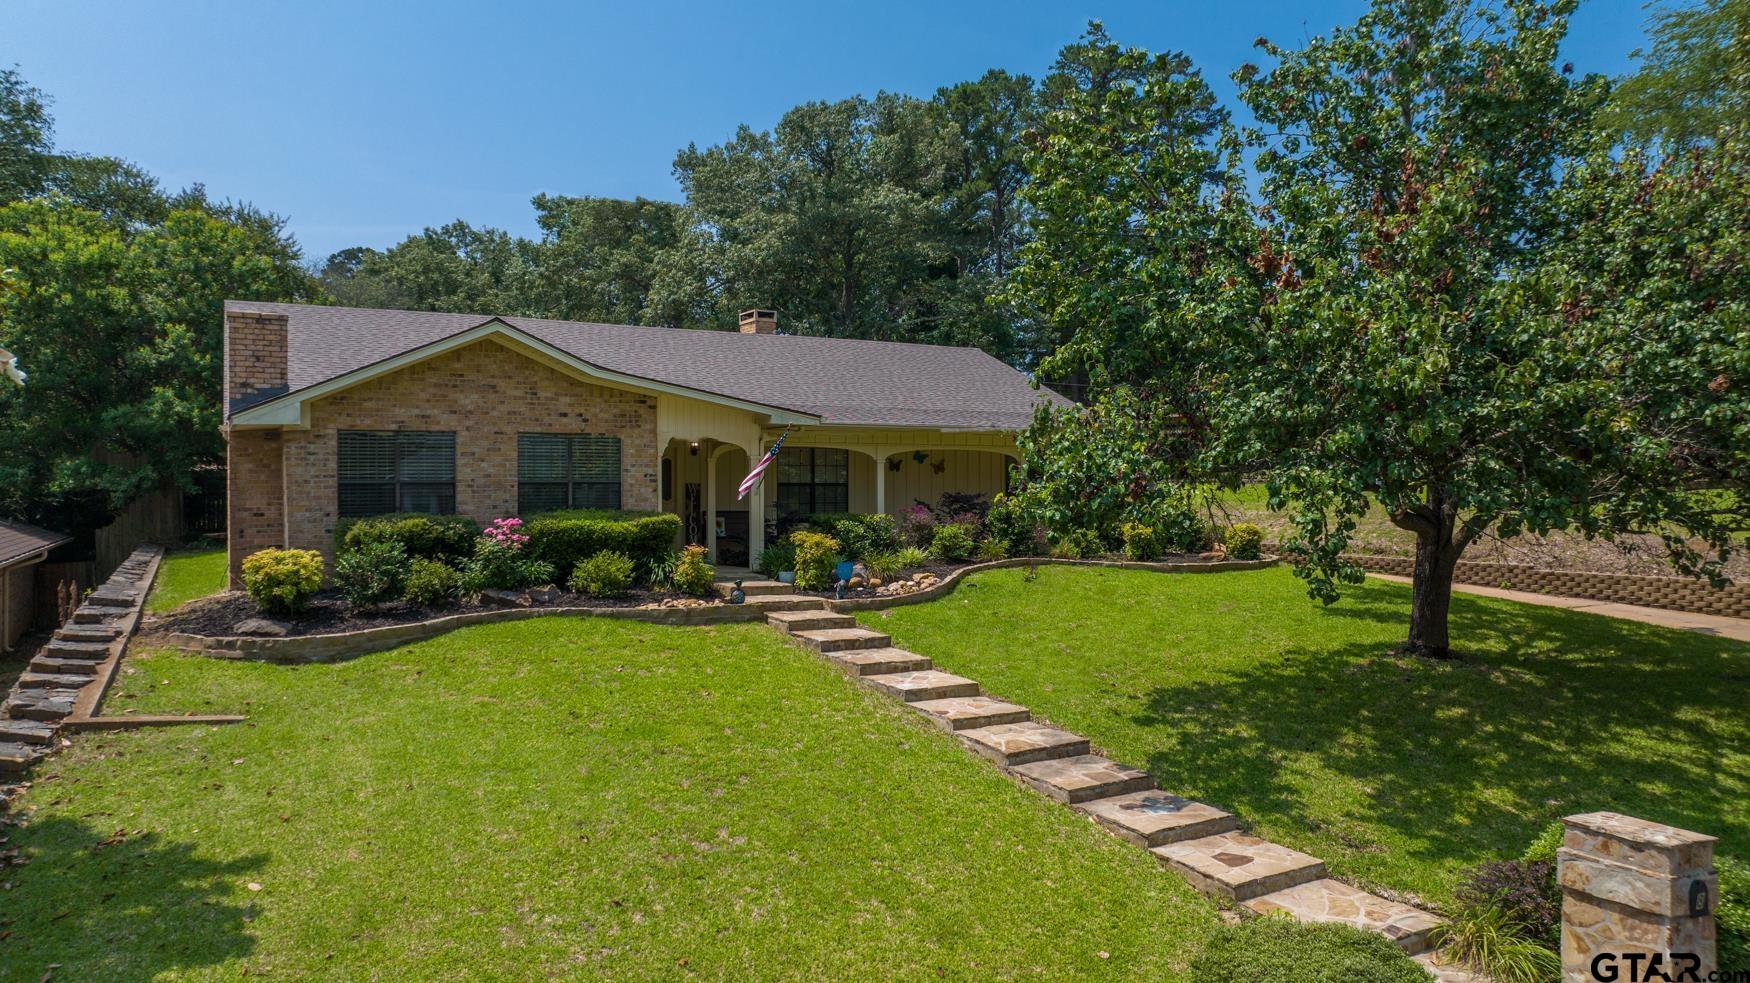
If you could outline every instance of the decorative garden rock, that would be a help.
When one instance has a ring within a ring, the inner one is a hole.
[[[237,624],[236,628],[237,634],[250,636],[283,637],[288,634],[288,628],[285,624],[266,618],[251,618]]]

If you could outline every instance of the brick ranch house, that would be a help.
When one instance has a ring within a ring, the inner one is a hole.
[[[682,518],[682,539],[707,545],[715,563],[745,566],[786,516],[838,511],[892,513],[950,492],[993,494],[1003,489],[1016,452],[1015,438],[1039,404],[1065,402],[979,349],[780,335],[770,310],[743,313],[739,333],[569,322],[527,318],[228,301],[224,313],[224,429],[228,445],[228,556],[232,587],[239,587],[242,558],[267,546],[315,549],[332,559],[334,528],[342,518],[401,511],[465,514],[481,522],[568,507],[666,511]],[[775,471],[746,500],[736,501],[738,482],[788,427]]]

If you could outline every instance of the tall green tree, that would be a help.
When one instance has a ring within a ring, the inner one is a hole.
[[[681,205],[642,198],[631,200],[590,197],[551,196],[543,194],[532,200],[543,237],[533,256],[541,315],[560,319],[622,324],[649,324],[676,327],[688,325],[683,311],[661,310],[650,304],[658,255],[678,245],[685,226]]]
[[[541,305],[536,269],[535,244],[495,228],[476,228],[459,219],[440,227],[430,227],[383,252],[357,247],[332,254],[316,272],[325,290],[342,304],[415,310],[540,315]]]
[[[1673,179],[1650,216],[1637,211],[1647,173],[1610,171],[1591,129],[1605,86],[1569,77],[1557,58],[1572,3],[1377,0],[1359,22],[1291,50],[1260,41],[1273,68],[1242,67],[1235,79],[1254,116],[1258,205],[1247,220],[1229,176],[1219,190],[1161,195],[1177,218],[1147,228],[1150,199],[1106,190],[1200,173],[1222,157],[1201,146],[1163,140],[1158,119],[1124,120],[1044,141],[1034,165],[1038,236],[1018,281],[1078,322],[1066,352],[1097,380],[1141,387],[1181,408],[1173,423],[1187,434],[1183,478],[1263,476],[1274,508],[1288,508],[1296,530],[1287,545],[1315,595],[1328,601],[1361,573],[1340,558],[1359,517],[1375,502],[1417,539],[1408,649],[1435,657],[1450,654],[1448,615],[1454,565],[1476,537],[1569,529],[1604,538],[1626,531],[1664,531],[1680,568],[1715,575],[1731,547],[1728,530],[1745,519],[1742,496],[1697,494],[1692,485],[1729,485],[1743,432],[1742,320],[1702,274],[1738,258],[1742,233],[1705,228],[1674,239],[1683,182]],[[1732,229],[1734,177],[1711,184],[1708,215]],[[1580,240],[1615,246],[1596,257],[1573,251]],[[1198,223],[1199,235],[1174,237],[1175,222]],[[1097,103],[1126,105],[1122,84]],[[1123,77],[1123,65],[1087,77]],[[1149,287],[1124,289],[1122,272]]]
[[[1667,3],[1654,8],[1649,27],[1651,47],[1636,53],[1641,62],[1638,70],[1621,81],[1615,90],[1605,121],[1609,127],[1641,145],[1657,142],[1670,152],[1718,139],[1728,128],[1750,126],[1750,0],[1698,0],[1687,4]]]

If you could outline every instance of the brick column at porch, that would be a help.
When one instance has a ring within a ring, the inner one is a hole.
[[[1558,854],[1562,907],[1561,949],[1564,981],[1590,981],[1598,979],[1705,979],[1717,967],[1714,911],[1718,902],[1717,875],[1713,868],[1714,837],[1609,812],[1567,816],[1563,845]]]

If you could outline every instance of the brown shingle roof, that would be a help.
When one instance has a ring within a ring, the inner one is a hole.
[[[46,530],[23,523],[0,521],[0,567],[5,567],[20,559],[71,540],[71,536]]]
[[[948,429],[1015,430],[1025,428],[1039,402],[1065,403],[1049,390],[1034,390],[1026,376],[978,349],[875,341],[583,323],[518,317],[496,318],[583,361],[612,372],[821,417],[825,424],[934,427]],[[228,301],[225,310],[275,313],[288,315],[288,395],[493,321],[490,315],[420,312]]]

